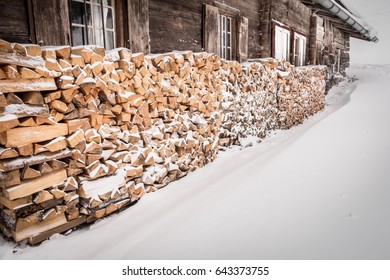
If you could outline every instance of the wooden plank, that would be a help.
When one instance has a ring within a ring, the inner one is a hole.
[[[0,38],[6,40],[10,42],[15,42],[26,43],[31,41],[29,40],[34,40],[34,36],[30,32],[29,25],[28,6],[27,1],[23,0],[15,0],[11,1],[0,1]]]
[[[247,61],[248,55],[248,18],[244,17],[240,17],[239,21],[239,25],[238,44],[238,61],[243,62]]]
[[[149,0],[127,0],[128,10],[129,29],[130,41],[130,49],[134,52],[141,52],[148,53],[150,52],[149,39]]]
[[[39,243],[47,239],[54,234],[59,233],[65,232],[71,229],[79,226],[84,223],[86,223],[86,216],[81,216],[77,218],[68,222],[67,223],[55,228],[46,231],[35,235],[30,237],[29,236],[28,242],[29,244],[34,245]]]
[[[7,131],[0,134],[0,143],[8,147],[15,147],[27,144],[40,142],[53,139],[57,137],[67,135],[68,133],[68,125],[60,123],[55,125],[44,125],[36,127],[29,127],[15,128]]]
[[[0,196],[0,204],[11,210],[15,210],[14,209],[19,207],[22,205],[24,205],[32,202],[31,199],[31,197],[25,197],[18,199],[14,200],[10,200],[2,196]]]
[[[41,91],[56,90],[57,88],[54,78],[41,78],[39,79],[12,79],[0,80],[0,91],[3,92],[22,92],[37,91]]]
[[[10,171],[23,168],[25,166],[39,164],[47,161],[54,170],[53,165],[62,167],[64,166],[56,161],[52,163],[53,160],[69,157],[73,154],[68,148],[63,151],[53,153],[49,152],[42,153],[38,155],[30,157],[21,157],[14,159],[0,160],[0,171]],[[32,147],[31,152],[32,154]]]
[[[3,193],[6,198],[10,200],[14,200],[20,198],[25,197],[45,189],[57,184],[61,183],[66,180],[67,176],[66,170],[59,170],[49,173],[45,174],[37,178],[29,180],[24,181],[20,184],[16,186],[4,189]]]
[[[218,53],[218,48],[217,44],[218,36],[218,8],[210,5],[204,4],[203,7],[204,11],[203,20],[204,30],[203,28],[204,43],[204,47],[205,51],[212,53]]]
[[[0,63],[3,64],[11,64],[19,66],[21,66],[34,69],[40,66],[40,67],[44,67],[45,65],[45,61],[40,57],[28,56],[24,56],[14,53],[10,53],[0,52]]]
[[[19,104],[10,104],[4,108],[4,112],[0,114],[0,116],[13,114],[19,118],[26,117],[32,117],[34,116],[45,117],[49,116],[49,109],[48,105],[44,104],[45,105],[39,105]]]
[[[15,230],[12,234],[12,236],[16,242],[18,242],[33,236],[49,230],[60,226],[67,223],[65,215],[65,207],[56,211],[55,209],[51,209],[47,211],[40,211],[24,218],[18,219]],[[42,221],[42,216],[44,218]]]
[[[68,0],[59,0],[55,1],[49,0],[32,0],[33,13],[34,17],[35,25],[35,30],[37,42],[39,42],[44,45],[70,45],[70,40],[71,36],[70,29],[70,24],[69,9]],[[57,18],[62,20],[56,21],[56,24],[53,24],[53,15],[56,15]]]

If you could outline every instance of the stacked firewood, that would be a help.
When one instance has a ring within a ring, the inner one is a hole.
[[[220,146],[241,145],[240,141],[250,136],[264,138],[269,131],[277,129],[287,129],[304,121],[304,119],[316,113],[324,108],[324,103],[326,79],[326,67],[321,66],[295,67],[284,61],[280,62],[276,59],[269,58],[265,59],[253,59],[242,66],[236,62],[223,61],[223,67],[227,70],[222,76],[224,87],[222,91],[222,126],[220,134]]]
[[[264,64],[255,62],[247,63],[242,67],[236,62],[225,62],[230,70],[229,74],[225,76],[224,83],[224,88],[222,93],[223,99],[221,103],[223,112],[222,117],[222,127],[220,135],[220,144],[223,146],[240,145],[240,140],[249,136],[254,136],[260,138],[264,138],[270,130],[276,129],[278,113],[277,106],[276,85],[275,72]]]
[[[96,46],[70,47],[41,47],[34,45],[21,45],[0,41],[0,176],[1,180],[0,211],[0,226],[3,232],[17,241],[28,239],[30,243],[36,243],[57,232],[63,232],[82,223],[96,220],[129,205],[140,198],[145,193],[159,188],[197,168],[215,159],[218,149],[220,84],[217,76],[221,61],[217,56],[204,53],[180,52],[145,57],[143,53],[133,54],[128,49],[116,49],[106,53],[104,49]]]
[[[309,116],[313,115],[323,109],[325,105],[325,95],[326,67],[321,66],[295,67],[289,63],[281,61],[277,69],[277,79],[278,89],[277,93],[279,122],[278,127],[281,129],[287,129],[291,127],[302,123]]]
[[[237,62],[221,60],[217,55],[187,51],[152,55],[136,54],[123,48],[106,51],[98,46],[59,47],[13,44],[0,40],[0,230],[17,242],[26,239],[32,244],[40,242],[55,233],[64,232],[85,222],[91,222],[124,208],[139,200],[144,194],[158,189],[215,159],[220,145],[238,144],[240,139],[250,135],[264,137],[268,131],[279,127],[285,128],[300,122],[323,107],[324,69],[316,67],[299,69],[272,59],[261,60],[242,65]]]

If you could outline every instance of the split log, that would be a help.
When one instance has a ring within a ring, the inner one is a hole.
[[[29,68],[33,68],[34,69],[38,67],[42,67],[45,65],[45,61],[40,57],[27,56],[21,55],[14,53],[6,53],[1,51],[0,54],[0,64],[12,64]]]
[[[54,138],[68,134],[68,124],[58,124],[53,126],[49,125],[40,126],[38,127],[34,127],[14,128],[0,134],[0,143],[8,147],[15,147],[31,143],[35,143],[53,139]]]
[[[3,92],[18,92],[39,91],[43,91],[56,90],[57,88],[56,84],[53,78],[42,78],[38,79],[14,79],[0,80],[0,91]]]
[[[48,152],[33,156],[21,158],[1,160],[0,163],[0,170],[5,171],[10,171],[23,168],[25,166],[29,166],[39,164],[44,162],[48,162],[48,163],[54,170],[59,169],[55,167],[59,164],[60,169],[64,167],[63,163],[60,164],[54,160],[70,157],[72,153],[70,150],[66,149],[67,150],[52,153]],[[30,156],[33,153],[31,152]],[[20,150],[19,151],[20,154]]]
[[[6,198],[10,200],[13,200],[31,195],[31,194],[35,193],[62,182],[67,178],[66,170],[58,170],[44,175],[43,175],[35,179],[27,180],[16,186],[4,189],[3,193]]]

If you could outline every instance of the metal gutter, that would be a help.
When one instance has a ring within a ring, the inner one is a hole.
[[[315,0],[313,1],[321,5],[325,8],[330,12],[338,17],[346,23],[352,27],[361,34],[366,37],[371,41],[376,43],[380,40],[375,36],[372,36],[368,30],[362,25],[348,14],[344,9],[332,1],[330,0]]]

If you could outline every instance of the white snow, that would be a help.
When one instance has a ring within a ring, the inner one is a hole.
[[[63,238],[46,241],[38,247],[15,248],[17,252],[13,254],[14,244],[0,238],[0,259],[218,259],[390,259],[390,171],[390,109],[390,66],[360,66],[349,71],[351,75],[355,75],[361,79],[353,83],[345,83],[331,91],[327,97],[327,105],[324,111],[309,119],[302,125],[286,131],[278,131],[261,143],[242,150],[233,149],[220,153],[217,160],[159,191],[147,195],[131,208],[91,225],[89,229],[80,229]]]
[[[352,38],[351,39],[351,63],[361,63],[386,64],[390,63],[389,47],[390,43],[390,33],[388,30],[388,23],[390,16],[390,1],[386,0],[376,0],[372,1],[362,0],[348,0],[348,2],[352,2],[353,6],[361,13],[365,20],[378,31],[379,42],[375,44],[374,43]]]

